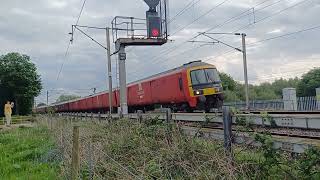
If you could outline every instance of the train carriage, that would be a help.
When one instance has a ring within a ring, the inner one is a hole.
[[[127,90],[128,100],[128,106],[129,112],[133,112],[137,110],[152,110],[159,106],[171,108],[175,111],[186,111],[190,112],[194,110],[201,110],[210,111],[211,108],[220,108],[223,103],[223,96],[222,87],[218,72],[215,66],[210,64],[199,61],[191,62],[177,68],[128,84]],[[56,108],[58,112],[66,112],[70,111],[75,112],[104,112],[109,110],[109,97],[108,92],[101,92],[101,93],[87,97],[82,98],[59,104]],[[119,90],[117,89],[112,92],[112,105],[115,110],[119,105]]]

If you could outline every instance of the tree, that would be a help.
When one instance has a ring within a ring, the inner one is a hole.
[[[57,98],[56,103],[58,103],[72,100],[76,99],[81,98],[81,96],[73,95],[60,95],[58,99]]]
[[[320,68],[316,68],[303,75],[301,80],[298,84],[297,92],[299,96],[315,96],[316,94],[316,88],[319,88],[320,86]]]
[[[277,96],[274,90],[273,84],[267,83],[263,83],[257,86],[251,87],[253,88],[252,90],[255,94],[256,98],[255,96],[254,100],[269,100],[281,98]]]
[[[234,91],[236,87],[237,83],[231,76],[225,73],[221,72],[222,73],[219,73],[221,81],[222,81],[223,89],[226,90]]]
[[[240,101],[240,99],[236,93],[235,91],[226,90],[222,93],[224,93],[224,101],[227,102],[235,102]]]
[[[4,90],[8,92],[7,97],[1,97],[15,102],[16,108],[16,113],[24,115],[30,113],[32,108],[33,102],[34,97],[39,95],[42,88],[41,82],[40,75],[37,74],[37,69],[35,65],[31,61],[30,57],[26,55],[22,55],[18,53],[9,53],[0,57],[0,72],[1,86]]]
[[[272,87],[275,93],[279,98],[282,97],[282,90],[285,88],[297,88],[300,81],[300,79],[296,77],[297,78],[291,78],[287,80],[285,79],[281,79],[283,78],[274,81],[272,84]]]

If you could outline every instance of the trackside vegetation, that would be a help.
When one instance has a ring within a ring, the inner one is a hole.
[[[72,142],[72,130],[75,125],[80,127],[80,136],[79,140],[80,146],[80,179],[303,179],[307,180],[320,179],[320,149],[312,148],[303,154],[294,154],[272,149],[272,137],[267,133],[253,134],[255,140],[261,143],[261,148],[249,146],[233,146],[233,160],[225,154],[222,142],[203,138],[201,133],[191,136],[186,136],[182,129],[183,124],[176,123],[168,124],[156,118],[145,119],[140,122],[126,119],[118,120],[111,119],[98,121],[90,118],[83,118],[79,119],[54,116],[38,116],[36,121],[39,125],[32,128],[22,128],[0,131],[0,179],[70,179],[71,170]]]
[[[239,146],[234,147],[234,162],[230,164],[226,155],[225,155],[223,146],[221,142],[195,137],[185,136],[181,131],[179,125],[173,124],[169,127],[170,131],[168,136],[168,126],[164,123],[156,119],[149,119],[142,123],[133,123],[127,120],[118,121],[106,127],[105,135],[110,141],[105,147],[106,154],[113,154],[117,161],[128,167],[132,167],[132,171],[142,175],[143,179],[242,179],[320,179],[320,150],[315,148],[311,149],[304,154],[295,156],[284,152],[272,149],[272,138],[266,134],[255,134],[255,139],[263,145],[259,148]],[[123,178],[122,175],[116,174],[111,171],[107,171],[112,178]]]
[[[90,179],[91,176],[95,179],[320,179],[320,150],[316,148],[311,149],[305,153],[298,155],[272,149],[272,137],[267,134],[253,134],[256,141],[260,142],[262,146],[259,148],[251,146],[238,146],[234,145],[233,152],[233,161],[225,154],[222,142],[203,138],[200,133],[193,136],[186,136],[182,129],[183,124],[168,124],[158,119],[145,119],[141,122],[125,119],[121,120],[95,121],[89,118],[85,119],[73,119],[73,124],[76,123],[80,128],[80,141],[81,147],[80,152],[84,153],[80,158],[81,163],[80,176],[84,179]],[[54,119],[57,123],[54,129],[57,129],[57,138],[62,139],[58,135],[71,130],[73,126],[68,118],[68,124],[65,117],[57,117]],[[64,157],[70,157],[71,147],[65,151]],[[64,167],[63,172],[70,173],[70,167]],[[66,163],[71,160],[65,159]]]
[[[282,89],[290,87],[297,89],[297,94],[299,97],[312,96],[316,96],[316,88],[320,87],[320,68],[318,67],[311,70],[304,74],[301,78],[295,77],[296,78],[285,79],[281,78],[276,80],[272,82],[264,82],[258,85],[250,85],[249,92],[250,96],[250,100],[267,100],[282,99]],[[225,100],[226,102],[243,101],[245,100],[244,91],[244,85],[236,81],[229,75],[221,72],[219,77],[221,78],[224,91]]]
[[[59,176],[59,160],[56,155],[55,146],[54,140],[48,130],[48,129],[40,127],[28,128],[22,128],[7,130],[0,130],[0,179],[9,179],[7,180],[16,179],[30,179],[34,180],[53,179],[57,179]]]

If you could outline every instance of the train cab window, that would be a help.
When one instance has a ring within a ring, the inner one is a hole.
[[[207,83],[207,80],[206,75],[204,70],[203,69],[201,70],[197,70],[191,71],[191,76],[192,84],[194,85],[203,84]]]
[[[191,71],[191,77],[192,85],[198,85],[202,84],[215,83],[220,82],[220,78],[218,73],[216,69],[211,68],[209,69],[203,69]]]
[[[206,76],[207,76],[209,84],[210,83],[216,83],[221,81],[217,70],[215,69],[205,69]]]

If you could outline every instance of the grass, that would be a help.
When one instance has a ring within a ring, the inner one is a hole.
[[[54,141],[50,136],[50,134],[46,128],[36,127],[32,128],[21,128],[9,130],[0,132],[0,179],[15,179],[20,180],[28,179],[32,180],[43,179],[57,179],[59,170],[59,161],[55,160],[54,156],[49,152],[54,152],[55,147]]]

